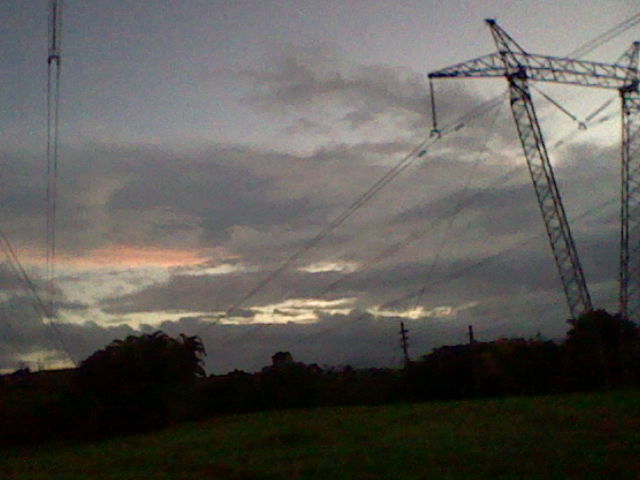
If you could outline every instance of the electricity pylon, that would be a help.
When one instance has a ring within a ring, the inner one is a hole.
[[[552,250],[572,317],[591,310],[592,305],[586,282],[536,114],[529,89],[529,81],[540,81],[619,90],[622,101],[622,162],[620,268],[620,312],[626,318],[634,319],[640,311],[640,97],[638,89],[638,55],[640,43],[636,41],[617,64],[610,64],[526,53],[493,19],[486,19],[498,51],[430,73],[428,78],[471,78],[504,77],[509,85],[511,108]]]

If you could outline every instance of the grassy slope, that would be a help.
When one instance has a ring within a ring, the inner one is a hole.
[[[311,479],[326,480],[349,479],[523,479],[527,478],[590,479],[640,479],[640,392],[619,393],[558,396],[366,407],[317,409],[232,416],[185,425],[151,434],[88,444],[39,447],[35,450],[14,450],[5,453],[0,461],[0,479],[116,479],[181,478],[193,480],[205,478],[226,479]]]

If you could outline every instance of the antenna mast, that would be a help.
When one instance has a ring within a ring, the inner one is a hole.
[[[50,320],[55,317],[55,285],[56,219],[57,201],[58,145],[61,54],[60,41],[61,43],[62,22],[63,0],[50,0],[49,5],[47,74],[47,145],[46,149],[47,165],[46,220],[46,266],[48,309],[48,316]]]

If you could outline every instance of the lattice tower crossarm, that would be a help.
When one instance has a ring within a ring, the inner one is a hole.
[[[620,312],[623,317],[638,322],[640,315],[640,99],[638,69],[639,42],[635,42],[626,55],[633,74],[629,76],[627,85],[620,89],[622,105],[622,159],[621,170],[622,176],[621,191],[620,287]]]
[[[590,87],[617,89],[621,88],[629,71],[627,67],[619,65],[532,54],[524,52],[509,52],[514,60],[526,69],[528,78],[531,80]],[[482,78],[501,77],[505,76],[503,60],[500,53],[493,53],[439,70],[429,74],[429,78]]]
[[[429,73],[428,78],[484,78],[507,77],[504,60],[508,61],[507,69],[523,69],[528,80],[618,90],[625,88],[629,85],[629,79],[637,77],[637,68],[630,62],[612,64],[567,58],[533,54],[525,51],[500,27],[490,18],[487,22],[491,30],[494,40],[498,46],[498,52],[483,56]]]

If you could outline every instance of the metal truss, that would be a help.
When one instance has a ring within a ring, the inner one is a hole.
[[[535,111],[528,85],[528,81],[540,81],[620,90],[623,104],[621,245],[620,302],[621,313],[626,316],[628,308],[640,314],[640,212],[640,98],[638,94],[638,42],[623,56],[621,64],[611,64],[531,54],[525,51],[492,19],[487,22],[497,47],[497,52],[430,73],[428,78],[471,78],[504,77],[508,81],[512,111],[550,243],[571,315],[575,317],[593,308],[581,265]]]
[[[621,200],[620,274],[620,312],[623,317],[637,321],[640,314],[640,137],[640,97],[637,72],[640,43],[636,41],[624,56],[633,70],[628,77],[626,86],[620,89],[622,108],[622,156],[621,173],[622,177]]]

